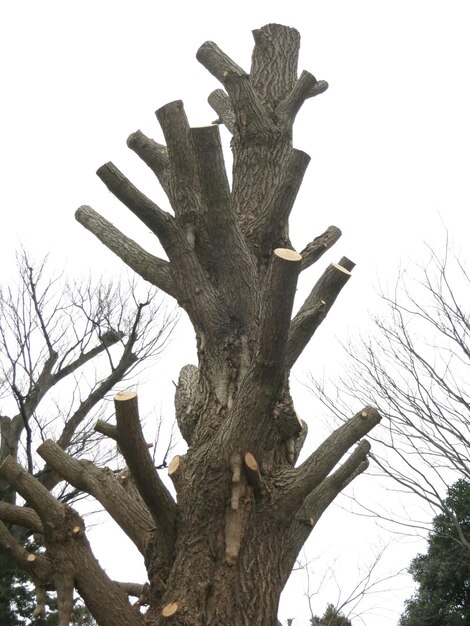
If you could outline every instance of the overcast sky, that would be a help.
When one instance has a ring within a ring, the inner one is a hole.
[[[424,258],[423,240],[436,245],[443,240],[443,222],[462,247],[468,239],[470,115],[468,4],[465,0],[357,0],[222,2],[83,1],[15,1],[0,5],[0,50],[2,62],[1,134],[2,236],[0,255],[4,275],[8,275],[19,243],[40,255],[50,252],[57,267],[112,276],[120,273],[121,263],[73,219],[75,209],[88,203],[153,252],[157,246],[146,230],[109,193],[93,172],[110,159],[137,185],[166,208],[165,201],[152,174],[126,146],[127,135],[139,128],[160,141],[162,137],[153,112],[168,101],[183,98],[190,121],[194,126],[208,124],[216,117],[206,102],[207,95],[219,85],[195,59],[196,48],[210,38],[248,70],[253,42],[250,31],[272,21],[299,28],[302,38],[300,67],[329,82],[329,91],[305,104],[296,124],[294,144],[312,156],[292,218],[293,241],[298,250],[332,223],[340,227],[344,234],[326,261],[335,261],[345,254],[357,263],[354,276],[322,329],[322,338],[299,364],[298,375],[316,365],[312,360],[321,354],[327,377],[337,374],[339,359],[334,337],[344,338],[345,329],[354,334],[366,326],[368,311],[375,309],[377,281],[393,283],[398,266]],[[312,548],[314,556],[326,555],[320,569],[326,567],[332,546],[355,545],[355,555],[367,562],[369,530],[361,531],[362,520],[351,522],[346,532],[336,507],[328,519],[329,533],[318,527],[319,544]],[[194,357],[183,353],[189,331],[183,328],[175,340],[169,373],[155,393],[155,406],[162,402],[165,386],[181,365]],[[395,624],[400,606],[394,595],[393,600],[381,600],[375,613],[363,616],[365,625]],[[284,604],[281,617],[296,617],[295,626],[306,624],[307,606],[300,595]],[[298,294],[303,296],[323,266],[306,272]],[[350,581],[357,564],[343,559],[340,567]],[[300,414],[309,417],[308,399],[302,397]],[[318,613],[324,608],[324,600],[318,600]]]

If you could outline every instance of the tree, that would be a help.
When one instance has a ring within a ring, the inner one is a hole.
[[[450,487],[445,503],[446,509],[453,514],[443,513],[434,518],[431,532],[429,536],[427,553],[417,556],[411,563],[410,572],[418,586],[417,592],[406,604],[406,609],[400,620],[400,626],[454,626],[470,623],[470,559],[468,551],[462,550],[460,537],[454,519],[458,519],[460,529],[467,541],[470,541],[470,482],[462,479]]]
[[[140,295],[144,297],[140,304],[137,285],[123,286],[90,281],[69,282],[49,274],[46,261],[34,264],[23,250],[18,256],[18,274],[16,280],[0,288],[0,388],[4,412],[8,411],[13,416],[1,415],[0,420],[0,463],[8,457],[24,464],[29,474],[34,476],[48,490],[55,490],[58,500],[71,503],[80,497],[80,487],[70,489],[50,465],[43,465],[34,453],[34,445],[54,436],[58,448],[78,457],[85,456],[103,462],[111,458],[108,444],[90,430],[90,422],[99,416],[105,421],[109,419],[108,411],[102,401],[118,383],[122,383],[139,363],[158,355],[164,345],[172,325],[172,316],[164,314],[155,292],[145,289]],[[6,626],[28,615],[29,588],[18,573],[18,557],[32,531],[38,531],[34,524],[25,528],[21,518],[29,509],[17,508],[17,490],[0,477],[0,575],[0,622]],[[12,548],[13,539],[18,548]]]
[[[320,258],[340,236],[340,230],[332,226],[297,254],[288,237],[288,218],[310,157],[292,146],[292,124],[304,101],[325,91],[327,84],[305,71],[297,79],[297,63],[300,41],[297,30],[272,24],[254,31],[255,46],[249,75],[212,42],[203,43],[196,57],[225,87],[208,96],[219,117],[217,124],[191,129],[181,101],[173,102],[156,111],[166,142],[166,147],[136,131],[127,143],[155,173],[168,196],[174,214],[160,208],[136,188],[111,162],[96,172],[108,189],[156,235],[168,260],[150,254],[89,207],[80,207],[76,218],[137,273],[173,297],[187,313],[196,333],[198,365],[186,365],[181,372],[175,394],[176,421],[188,447],[187,453],[172,460],[168,469],[177,493],[176,503],[152,462],[140,426],[136,393],[130,392],[115,396],[116,425],[102,430],[116,441],[128,467],[122,481],[91,464],[85,466],[47,440],[39,448],[39,453],[63,478],[93,493],[135,543],[145,559],[150,586],[114,583],[97,563],[87,541],[84,523],[72,507],[60,504],[12,459],[4,461],[0,472],[34,509],[29,512],[43,534],[48,556],[24,565],[43,582],[53,580],[58,592],[61,625],[68,623],[74,585],[100,626],[137,626],[145,622],[138,608],[129,604],[128,595],[143,592],[137,605],[148,604],[145,623],[157,625],[277,624],[278,599],[300,550],[321,515],[338,493],[366,468],[369,443],[363,438],[381,419],[376,409],[366,407],[326,439],[299,467],[294,467],[307,431],[297,417],[289,389],[289,372],[351,275],[354,264],[346,258],[330,265],[322,274],[297,314],[291,319],[298,274]],[[234,163],[231,188],[226,174],[219,129],[222,123],[230,131]],[[339,461],[357,444],[354,450],[338,468]]]
[[[298,561],[294,570],[298,584],[301,579],[304,589],[304,595],[307,601],[308,611],[312,624],[329,624],[328,619],[332,619],[334,624],[336,619],[364,621],[364,616],[378,607],[368,604],[367,600],[376,594],[394,591],[390,586],[390,581],[398,579],[403,573],[404,569],[380,572],[382,561],[386,552],[393,544],[375,550],[371,558],[362,565],[355,563],[354,574],[348,569],[348,578],[346,583],[338,581],[338,573],[343,569],[336,559],[331,559],[326,569],[316,565],[320,557],[308,561],[304,558]],[[326,588],[330,597],[336,596],[336,600],[327,604],[323,617],[319,618],[315,613],[318,609],[320,592],[324,597]],[[293,607],[293,611],[300,609]]]
[[[392,296],[384,295],[385,313],[374,318],[375,330],[369,338],[347,347],[351,362],[350,370],[339,386],[343,398],[354,395],[357,401],[374,403],[385,418],[376,433],[375,462],[384,475],[392,479],[402,494],[410,494],[416,501],[416,496],[430,506],[435,513],[451,514],[446,505],[446,492],[457,479],[470,480],[470,440],[468,426],[470,403],[468,376],[470,365],[470,313],[467,302],[470,279],[463,263],[447,241],[442,254],[429,248],[429,259],[423,267],[409,267],[400,276]],[[317,385],[316,389],[320,396],[339,415],[346,418],[346,405],[340,406],[336,398]],[[409,514],[401,519],[394,514],[392,519],[416,527],[423,527],[423,521]],[[461,548],[470,551],[470,544],[460,532]]]
[[[326,609],[324,614],[321,618],[317,617],[313,617],[311,620],[312,626],[352,626],[352,622],[331,604],[329,604]]]

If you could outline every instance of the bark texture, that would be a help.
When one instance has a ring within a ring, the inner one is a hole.
[[[159,259],[145,251],[87,206],[79,209],[76,218],[144,278],[173,296],[189,315],[196,335],[199,363],[182,368],[175,397],[176,419],[189,451],[170,462],[169,472],[177,493],[176,502],[161,483],[142,436],[135,393],[115,396],[117,428],[98,424],[97,429],[115,439],[127,463],[132,488],[127,492],[116,477],[75,462],[53,444],[42,444],[40,454],[66,479],[96,496],[144,554],[150,582],[145,601],[149,606],[145,618],[129,605],[118,623],[183,626],[276,626],[279,597],[301,547],[329,502],[367,466],[368,443],[362,439],[380,420],[377,411],[369,406],[339,428],[299,467],[294,466],[308,429],[296,416],[288,384],[290,370],[349,279],[354,264],[346,258],[325,270],[296,316],[291,316],[299,272],[313,264],[342,234],[334,225],[305,246],[303,256],[294,250],[289,239],[288,218],[310,158],[291,144],[294,119],[305,100],[325,91],[327,84],[306,71],[296,76],[300,37],[296,29],[270,24],[254,32],[255,45],[249,74],[212,42],[203,43],[196,57],[223,85],[208,97],[219,118],[215,125],[191,129],[180,100],[166,105],[156,112],[167,146],[160,145],[137,130],[127,143],[154,172],[166,193],[172,210],[163,210],[137,190],[111,162],[97,170],[108,189],[157,236],[169,259]],[[89,571],[97,567],[87,552],[81,524],[78,520],[79,548],[65,546],[76,585],[101,626],[111,622],[96,605],[96,598],[76,569],[86,562]],[[218,125],[225,124],[232,135],[233,166],[231,186],[226,172]],[[98,576],[105,603],[122,607],[123,588],[108,580],[104,572]],[[49,524],[49,508],[36,508],[39,517],[30,518],[36,527]],[[58,552],[52,531],[45,540],[53,561]],[[11,479],[11,466],[3,466],[0,472]],[[9,509],[7,514],[20,520],[19,512]]]

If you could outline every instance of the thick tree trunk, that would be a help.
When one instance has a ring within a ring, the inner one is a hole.
[[[364,440],[338,469],[338,463],[380,420],[376,410],[368,406],[330,435],[300,467],[294,467],[308,429],[296,415],[289,389],[289,371],[328,312],[355,267],[346,257],[326,270],[293,320],[292,308],[299,273],[320,258],[342,233],[334,226],[305,246],[304,257],[291,248],[288,230],[289,216],[310,157],[292,147],[292,126],[303,101],[324,91],[328,85],[304,71],[297,79],[297,61],[300,38],[296,30],[272,24],[254,32],[255,42],[251,71],[249,75],[210,41],[202,45],[196,57],[224,85],[208,99],[232,134],[233,168],[231,190],[226,176],[218,126],[190,129],[181,101],[171,103],[156,111],[167,145],[161,146],[138,131],[129,137],[129,146],[151,167],[167,193],[174,214],[167,213],[136,189],[112,163],[101,167],[97,173],[113,193],[158,236],[169,261],[154,258],[88,207],[78,209],[77,219],[142,276],[175,297],[188,314],[197,336],[198,366],[188,365],[181,370],[175,397],[176,418],[189,450],[171,462],[169,472],[178,496],[174,502],[155,470],[139,424],[136,394],[128,393],[115,397],[117,427],[97,424],[97,429],[115,439],[127,463],[133,487],[128,492],[94,468],[74,464],[47,442],[39,452],[57,472],[97,497],[144,553],[150,585],[145,623],[154,626],[277,626],[278,599],[303,543],[332,499],[367,466],[368,444]],[[95,594],[78,571],[74,572],[80,592],[101,626],[111,624],[110,617],[97,606]],[[106,588],[108,605],[114,602],[122,607],[122,590],[101,575],[101,595]],[[79,551],[90,567],[93,562],[79,539],[64,549],[71,557]],[[60,555],[56,536],[49,532],[49,552]],[[127,625],[139,619],[133,608],[124,613]],[[49,523],[46,509],[37,509],[43,525]]]

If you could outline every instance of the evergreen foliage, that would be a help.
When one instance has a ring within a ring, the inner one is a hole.
[[[409,570],[418,585],[416,593],[406,604],[406,609],[399,622],[399,626],[457,626],[470,624],[470,482],[461,479],[449,488],[448,495],[445,501],[446,514],[437,515],[433,521],[433,527],[428,540],[428,550],[426,554],[418,555],[412,562]]]
[[[313,626],[352,626],[352,622],[343,614],[338,610],[332,604],[328,604],[324,614],[321,618],[315,616],[311,621]]]
[[[47,614],[43,617],[33,615],[37,606],[35,592],[28,575],[23,572],[12,570],[7,567],[8,561],[5,565],[10,581],[10,593],[8,598],[1,598],[2,606],[2,619],[1,626],[27,626],[31,625],[38,626],[57,626],[59,621],[56,593],[48,593]],[[71,626],[97,626],[89,612],[80,599],[77,599],[73,608]],[[41,552],[40,546],[34,542],[30,542],[27,546],[29,552],[37,554]],[[0,551],[0,560],[2,555]]]

